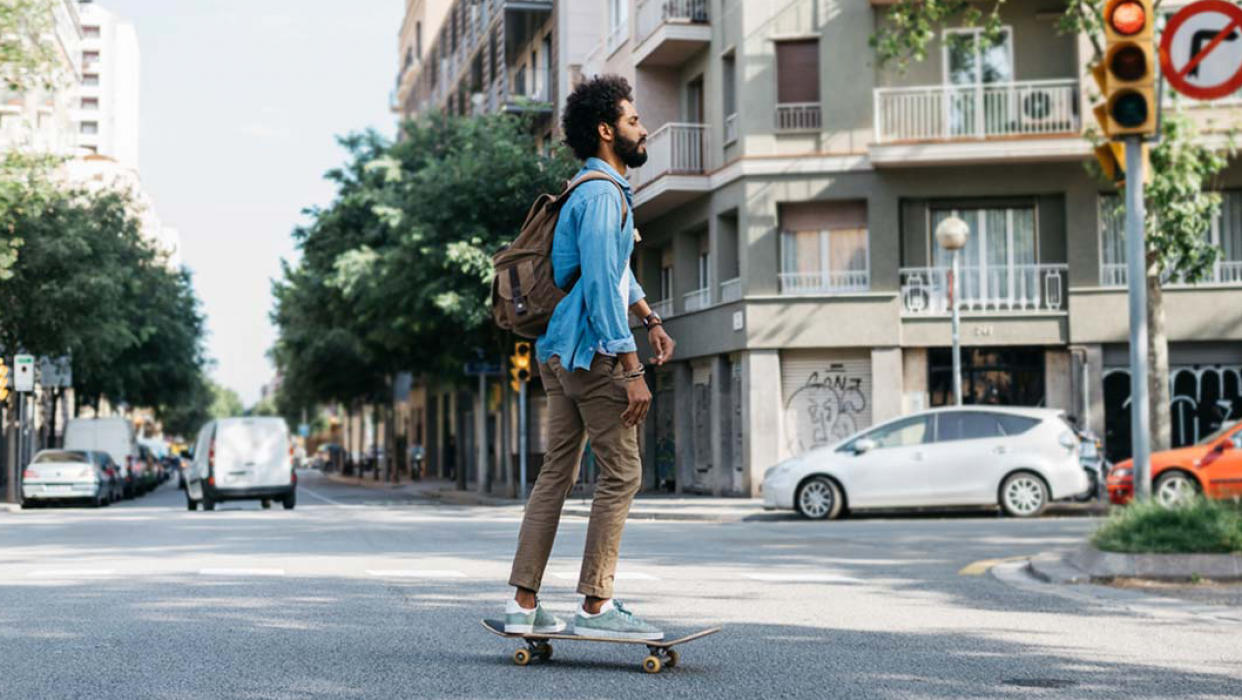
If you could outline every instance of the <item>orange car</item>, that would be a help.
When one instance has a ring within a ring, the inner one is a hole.
[[[1153,497],[1167,504],[1173,504],[1193,494],[1200,493],[1210,498],[1224,499],[1242,496],[1242,420],[1224,424],[1219,430],[1196,445],[1154,453],[1151,458],[1153,485]],[[1133,483],[1132,460],[1126,460],[1114,466],[1106,479],[1111,503],[1124,505],[1133,498]]]

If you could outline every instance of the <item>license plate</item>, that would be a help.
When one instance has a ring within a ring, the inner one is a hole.
[[[52,493],[69,493],[73,491],[72,486],[66,485],[50,485],[45,487],[45,491]]]

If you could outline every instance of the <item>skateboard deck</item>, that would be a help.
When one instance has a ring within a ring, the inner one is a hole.
[[[715,627],[696,632],[676,639],[653,640],[615,639],[563,633],[543,634],[537,633],[521,634],[505,633],[504,624],[501,620],[484,619],[481,624],[490,632],[501,637],[524,640],[527,646],[516,650],[513,655],[513,662],[521,667],[529,664],[532,659],[549,660],[552,656],[551,640],[566,640],[641,645],[646,646],[650,655],[643,660],[642,669],[649,673],[659,673],[662,669],[676,667],[679,661],[679,654],[673,647],[703,638],[719,632],[723,628]]]

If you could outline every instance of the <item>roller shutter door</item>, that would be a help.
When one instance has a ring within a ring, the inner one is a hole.
[[[871,425],[872,389],[870,351],[799,350],[781,352],[781,362],[784,445],[786,456],[796,456],[814,448],[834,443]]]

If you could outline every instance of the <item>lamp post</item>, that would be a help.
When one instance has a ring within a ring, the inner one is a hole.
[[[952,268],[949,280],[949,291],[952,317],[953,381],[955,404],[960,407],[963,403],[960,335],[959,330],[960,326],[959,307],[957,288],[959,269],[959,251],[968,244],[970,232],[969,226],[960,218],[952,214],[937,225],[935,235],[940,246],[952,254]]]

